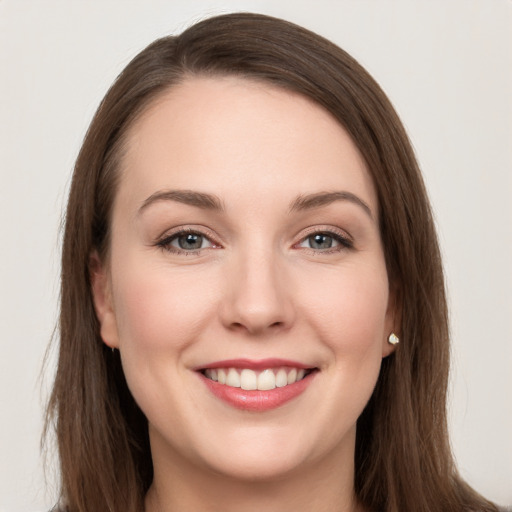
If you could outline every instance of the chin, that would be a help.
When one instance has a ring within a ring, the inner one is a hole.
[[[292,431],[288,428],[273,428],[263,427],[241,428],[236,431],[226,432],[226,438],[217,438],[202,450],[196,453],[196,461],[218,475],[243,482],[253,482],[270,483],[288,478],[299,472],[305,472],[315,467],[319,463],[323,463],[336,453],[339,458],[341,447],[350,445],[352,450],[355,437],[355,428],[345,435],[342,442],[337,445],[328,433],[320,434],[304,429],[304,423]]]
[[[284,479],[296,472],[299,467],[303,467],[304,462],[301,457],[291,454],[265,454],[265,456],[254,452],[250,453],[245,449],[242,454],[232,453],[232,456],[226,459],[211,461],[207,462],[211,471],[225,478],[241,482],[252,483],[256,482],[269,483]]]

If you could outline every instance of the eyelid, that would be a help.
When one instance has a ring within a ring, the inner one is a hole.
[[[208,228],[201,225],[181,225],[168,230],[158,237],[152,245],[157,246],[171,253],[178,254],[196,255],[207,249],[215,249],[222,248],[222,244],[216,241],[220,238]],[[328,225],[315,225],[304,229],[297,236],[299,240],[292,245],[294,249],[301,249],[317,253],[322,253],[327,254],[331,252],[340,252],[340,251],[353,248],[354,244],[354,240],[350,234],[344,230],[336,226]],[[192,234],[200,235],[206,238],[212,245],[209,247],[192,250],[184,250],[170,245],[172,241],[181,235]],[[324,234],[332,236],[340,245],[329,249],[322,250],[311,248],[302,248],[298,246],[313,234]]]
[[[219,239],[212,231],[204,226],[198,225],[183,225],[181,226],[177,226],[169,230],[167,230],[157,238],[153,245],[158,247],[171,253],[178,254],[195,255],[207,249],[217,249],[223,246],[215,240]],[[172,241],[181,235],[185,235],[187,234],[197,234],[202,236],[208,240],[212,245],[209,247],[192,250],[184,250],[170,245]]]
[[[324,234],[331,235],[340,243],[340,247],[335,247],[331,249],[321,250],[310,248],[301,248],[306,250],[310,250],[316,253],[320,253],[338,252],[344,249],[350,249],[354,247],[354,241],[351,235],[344,230],[338,227],[330,225],[315,225],[307,228],[300,233],[298,242],[295,243],[293,247],[296,248],[309,237],[316,234]]]

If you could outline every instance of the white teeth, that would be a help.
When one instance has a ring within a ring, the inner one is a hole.
[[[287,383],[290,384],[296,382],[297,378],[297,371],[294,367],[288,374],[287,379]]]
[[[273,370],[267,369],[260,373],[258,377],[258,390],[271,390],[276,387],[275,382],[275,376]]]
[[[289,385],[299,381],[305,377],[306,369],[284,368],[266,369],[258,373],[250,369],[222,368],[216,369],[206,369],[204,372],[205,377],[231,387],[241,388],[245,390],[271,390]]]
[[[288,384],[287,379],[287,374],[285,370],[284,369],[280,369],[277,374],[275,380],[276,387],[283,387],[287,385]]]
[[[247,369],[242,369],[240,376],[241,388],[245,390],[254,390],[258,389],[257,375],[253,370]]]
[[[226,380],[226,385],[233,387],[241,387],[240,376],[238,373],[234,368],[230,368],[227,375]]]

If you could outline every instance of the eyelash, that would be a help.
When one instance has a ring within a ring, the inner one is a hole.
[[[202,248],[191,250],[180,249],[171,245],[173,241],[177,240],[181,237],[187,235],[196,235],[207,241],[211,244],[208,248],[220,248],[221,246],[213,241],[213,236],[192,228],[184,228],[167,235],[166,235],[161,239],[157,241],[155,245],[168,252],[175,254],[193,255],[197,255],[206,248]]]
[[[346,234],[334,228],[322,229],[316,227],[311,229],[298,243],[293,246],[298,247],[303,243],[314,236],[323,235],[332,239],[340,245],[333,247],[324,249],[324,250],[305,247],[303,249],[313,254],[327,254],[338,253],[346,250],[350,250],[354,248],[354,244],[351,238]]]
[[[155,243],[155,245],[166,251],[174,254],[193,255],[199,255],[202,250],[214,248],[215,249],[223,247],[212,240],[213,236],[195,229],[189,228],[184,228],[167,235]],[[293,245],[293,248],[300,249],[300,245],[314,236],[323,235],[332,239],[339,244],[333,248],[317,249],[310,247],[303,247],[303,249],[313,254],[329,254],[341,252],[345,250],[349,250],[354,248],[353,242],[347,235],[332,229],[324,229],[312,228],[307,234],[301,238],[299,242]],[[196,235],[207,241],[211,244],[209,247],[192,250],[179,249],[170,244],[184,235]]]

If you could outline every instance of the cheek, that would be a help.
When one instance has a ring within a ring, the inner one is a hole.
[[[327,273],[308,274],[309,285],[298,291],[297,295],[308,297],[308,301],[304,301],[301,313],[327,352],[325,359],[326,364],[319,376],[322,380],[322,399],[317,401],[315,408],[315,414],[320,424],[329,426],[323,432],[320,444],[323,453],[332,453],[346,437],[347,433],[355,431],[357,421],[371,396],[379,375],[382,359],[382,344],[385,333],[388,301],[388,285],[386,269],[379,263],[368,265],[346,266]],[[302,293],[307,289],[308,294]]]
[[[215,300],[212,296],[213,282],[205,276],[193,271],[182,272],[163,264],[152,265],[147,263],[147,258],[135,258],[131,260],[126,258],[113,275],[114,302],[123,370],[130,390],[136,401],[149,419],[153,420],[160,418],[162,424],[172,424],[177,431],[181,426],[179,414],[175,413],[176,408],[162,407],[162,404],[178,403],[182,399],[193,403],[193,397],[189,396],[190,390],[180,384],[186,376],[187,370],[184,361],[211,319],[215,308]],[[173,393],[179,389],[179,397]]]
[[[364,358],[377,353],[380,359],[383,338],[385,334],[388,305],[388,283],[385,268],[380,265],[371,265],[366,268],[353,268],[349,266],[340,271],[321,276],[310,275],[311,286],[307,287],[309,300],[304,303],[303,314],[310,318],[322,340],[333,351],[336,358],[340,363],[347,358]]]
[[[119,279],[113,282],[115,309],[121,348],[140,351],[145,356],[157,355],[161,352],[182,351],[192,342],[214,310],[214,300],[211,283],[214,276],[203,276],[191,269],[177,271],[163,264],[152,265],[144,264],[142,260],[139,264],[135,261],[126,263],[118,270]]]
[[[382,359],[382,346],[385,336],[388,305],[388,282],[385,266],[379,262],[371,262],[367,265],[347,266],[334,271],[329,275],[311,275],[313,286],[308,287],[317,291],[309,294],[310,299],[308,303],[304,303],[303,315],[308,315],[310,325],[314,327],[316,334],[330,355],[327,360],[332,362],[324,369],[327,399],[319,412],[329,422],[338,425],[338,430],[333,429],[331,441],[335,442],[336,436],[354,425],[367,403],[374,389],[380,370]]]

